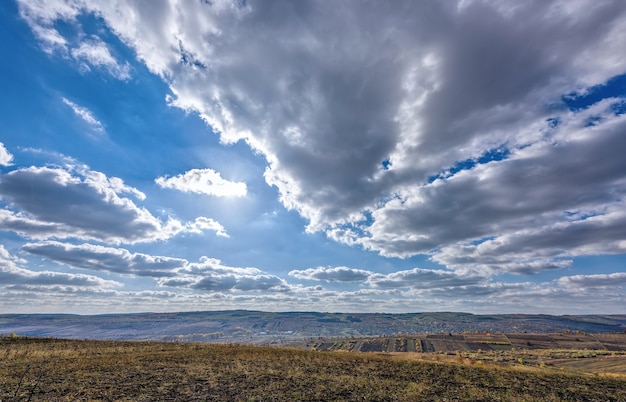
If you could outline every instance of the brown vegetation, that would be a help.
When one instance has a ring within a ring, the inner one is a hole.
[[[562,401],[626,401],[626,378],[558,372],[550,369],[523,370],[511,368],[481,366],[460,355],[459,363],[413,360],[385,354],[337,353],[251,346],[186,343],[79,341],[9,337],[0,339],[0,400],[73,400],[194,401],[198,400],[217,401],[364,401],[464,400],[483,401]]]

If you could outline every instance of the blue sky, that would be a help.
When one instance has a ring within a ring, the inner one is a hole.
[[[72,0],[24,1],[0,3],[1,32],[0,163],[0,312],[92,313],[234,309],[376,312],[460,311],[479,313],[533,312],[553,314],[624,313],[626,278],[626,51],[626,8],[621,1],[452,2],[176,1],[145,2]]]

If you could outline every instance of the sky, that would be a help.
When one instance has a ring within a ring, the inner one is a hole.
[[[273,311],[380,312],[460,311],[474,313],[625,314],[626,298],[626,4],[621,0],[308,1],[252,0],[12,0],[0,2],[0,286],[0,313],[72,313],[85,314],[242,309]]]

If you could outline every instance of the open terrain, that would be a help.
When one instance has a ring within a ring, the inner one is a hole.
[[[444,361],[417,359],[415,354],[347,353],[312,351],[290,348],[259,347],[250,345],[167,342],[84,341],[17,337],[0,337],[0,400],[47,400],[72,401],[76,400],[191,401],[199,400],[258,401],[287,401],[292,400],[325,401],[406,401],[423,400],[454,401],[626,401],[626,377],[618,374],[589,374],[546,367],[531,367],[521,364],[509,367],[486,363],[482,365],[470,360]]]
[[[292,346],[305,349],[327,351],[380,352],[400,354],[407,358],[425,360],[466,362],[473,364],[490,364],[502,366],[553,367],[563,370],[589,373],[626,375],[626,333],[605,333],[593,334],[567,331],[563,333],[477,333],[404,335],[392,337],[340,338],[327,338],[311,339],[307,341],[293,342]]]
[[[354,337],[393,336],[399,334],[431,334],[468,332],[547,333],[574,331],[590,333],[622,332],[626,331],[626,315],[551,316],[547,315],[479,315],[449,312],[414,313],[408,314],[291,312],[267,312],[240,310],[226,311],[93,315],[37,314],[10,314],[0,315],[0,334],[14,333],[26,336],[68,338],[80,339],[192,341],[203,342],[266,344],[279,344],[316,337]]]

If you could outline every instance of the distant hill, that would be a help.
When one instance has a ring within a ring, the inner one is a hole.
[[[400,334],[428,334],[462,332],[530,332],[547,333],[565,331],[578,331],[592,333],[626,331],[626,315],[566,315],[562,316],[517,314],[487,315],[448,312],[397,314],[367,313],[269,312],[233,310],[227,311],[90,315],[43,314],[10,314],[0,315],[0,334],[14,333],[27,336],[85,339],[132,340],[170,340],[264,344],[318,337],[349,337],[388,336]]]

